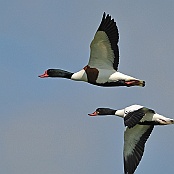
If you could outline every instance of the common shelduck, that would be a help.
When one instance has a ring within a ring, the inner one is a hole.
[[[58,69],[49,69],[45,71],[45,73],[39,76],[40,78],[51,77],[56,77],[65,78],[78,81],[84,81],[94,85],[103,86],[128,86],[126,87],[135,86],[140,86],[144,87],[145,85],[145,81],[137,79],[133,77],[124,74],[117,71],[119,62],[119,52],[118,43],[119,37],[118,30],[115,22],[108,13],[107,17],[104,11],[102,20],[100,25],[90,45],[90,58],[88,64],[81,70],[75,73],[70,72]]]
[[[124,173],[127,174],[133,174],[139,164],[144,152],[145,144],[151,133],[155,125],[163,125],[174,124],[174,120],[163,116],[159,114],[158,114],[153,110],[140,105],[131,105],[131,106],[124,108],[126,109],[116,110],[108,108],[98,108],[93,114],[87,114],[91,116],[104,115],[116,115],[124,118],[124,123],[127,128],[126,129],[124,133],[124,149],[123,153],[124,157]]]

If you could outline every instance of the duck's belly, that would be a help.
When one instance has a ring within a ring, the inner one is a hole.
[[[96,81],[98,83],[114,82],[121,80],[125,80],[126,81],[135,79],[136,78],[120,73],[121,72],[117,72],[114,70],[100,70],[99,73],[98,77]]]
[[[115,73],[115,70],[107,70],[99,69],[98,78],[97,76],[96,83],[103,83],[110,82],[114,81],[114,79],[110,79],[111,75]]]
[[[71,78],[73,80],[79,81],[83,81],[88,82],[94,84],[99,84],[110,83],[119,81],[123,80],[128,81],[126,80],[131,80],[135,79],[135,78],[121,73],[114,70],[97,69],[93,68],[88,68],[87,70],[83,69],[73,74]]]

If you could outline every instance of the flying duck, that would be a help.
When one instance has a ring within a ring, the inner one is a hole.
[[[135,86],[139,86],[144,87],[145,85],[145,81],[126,75],[117,71],[118,70],[119,58],[119,52],[118,43],[119,37],[118,30],[115,22],[108,13],[107,17],[104,11],[102,20],[100,25],[90,45],[90,56],[88,64],[81,70],[75,73],[74,73],[59,69],[50,69],[46,70],[44,74],[38,76],[41,78],[52,77],[56,77],[65,78],[78,81],[84,81],[94,85],[106,87],[111,86],[128,86],[126,87]]]
[[[108,108],[98,108],[94,113],[90,114],[88,114],[89,116],[106,115],[116,115],[120,117],[124,118],[124,125],[127,127],[124,133],[124,149],[123,153],[124,159],[124,173],[127,174],[133,174],[135,171],[140,162],[144,152],[145,144],[151,133],[155,125],[163,125],[174,124],[174,120],[163,116],[157,113],[153,110],[140,105],[131,105],[131,106],[124,108],[126,109],[116,110]]]

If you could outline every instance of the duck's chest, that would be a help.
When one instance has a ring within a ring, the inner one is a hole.
[[[85,66],[82,70],[77,72],[73,74],[71,78],[72,80],[85,81],[89,83],[96,84],[103,84],[103,83],[116,81],[118,79],[114,79],[114,80],[111,78],[114,73],[116,73],[116,71],[114,70],[108,70],[102,69],[92,68],[87,65],[88,66]]]
[[[116,72],[115,70],[111,70],[101,69],[94,68],[87,66],[85,66],[84,69],[86,73],[87,77],[89,83],[93,83],[93,84],[95,83],[100,84],[108,82],[111,82],[112,80],[110,78],[112,74]]]

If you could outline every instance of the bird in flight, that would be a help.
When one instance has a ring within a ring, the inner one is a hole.
[[[139,86],[144,87],[145,85],[145,81],[141,80],[138,79],[122,73],[118,72],[119,56],[119,50],[118,46],[119,36],[118,29],[115,22],[108,13],[106,16],[105,12],[104,12],[102,20],[98,29],[90,45],[90,56],[88,64],[81,70],[77,72],[74,73],[59,69],[49,69],[44,72],[44,74],[38,76],[41,78],[52,77],[54,77],[65,78],[77,81],[82,81],[87,82],[94,85],[106,87],[119,86],[125,86],[129,87],[134,86]]]
[[[124,173],[127,174],[132,174],[134,173],[142,158],[144,152],[145,144],[151,133],[155,125],[163,125],[174,124],[174,120],[163,116],[157,113],[153,110],[140,105],[132,105],[124,109],[118,110],[107,108],[98,108],[94,113],[90,114],[87,115],[92,116],[100,116],[113,115],[118,116],[124,118],[124,124],[126,127],[126,129],[124,133],[124,148],[123,152],[124,160]]]

